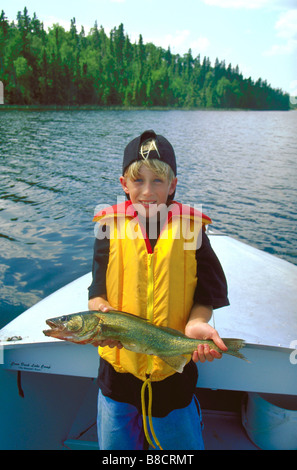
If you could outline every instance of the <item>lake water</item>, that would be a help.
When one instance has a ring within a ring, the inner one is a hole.
[[[176,199],[187,204],[202,205],[203,211],[212,218],[214,228],[297,265],[296,157],[297,153],[297,112],[205,111],[165,111],[145,110],[117,111],[113,110],[91,111],[4,111],[0,112],[0,163],[1,193],[0,210],[1,223],[0,234],[0,327],[51,292],[91,270],[93,241],[94,237],[92,218],[96,204],[113,204],[123,195],[119,181],[124,145],[146,129],[152,129],[168,138],[175,148],[178,165],[178,184]]]

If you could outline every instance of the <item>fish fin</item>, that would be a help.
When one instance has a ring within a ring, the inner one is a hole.
[[[159,356],[160,358],[161,359],[176,371],[180,373],[182,373],[185,365],[187,364],[189,357],[190,356],[185,356],[179,355],[181,356],[169,356],[163,357],[165,356]]]
[[[222,339],[227,347],[228,347],[228,351],[224,352],[224,354],[228,354],[246,361],[247,362],[251,362],[246,359],[246,358],[239,350],[245,347],[245,341],[241,339],[233,338],[222,338]]]
[[[122,341],[122,344],[124,348],[130,351],[138,353],[142,351],[139,350],[139,345],[136,343],[129,342],[125,341]]]

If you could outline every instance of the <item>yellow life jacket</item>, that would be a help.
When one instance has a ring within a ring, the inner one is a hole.
[[[109,226],[110,248],[106,277],[107,299],[111,306],[117,310],[128,312],[146,319],[156,325],[170,327],[184,333],[185,328],[193,302],[194,291],[197,283],[196,252],[198,239],[202,226],[212,222],[209,218],[196,210],[173,201],[169,208],[167,221],[163,227],[153,251],[150,243],[138,219],[131,201],[127,201],[100,211],[93,219],[101,224]],[[124,373],[128,372],[144,381],[149,375],[152,381],[159,381],[175,373],[175,370],[159,358],[126,350],[99,346],[99,355],[113,365],[117,372]]]

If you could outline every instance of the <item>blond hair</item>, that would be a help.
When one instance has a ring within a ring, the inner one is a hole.
[[[126,170],[124,176],[129,178],[135,181],[140,175],[140,170],[142,165],[146,166],[149,169],[158,176],[163,179],[168,179],[168,182],[171,183],[175,176],[170,166],[166,163],[157,159],[150,159],[149,158],[142,160],[138,160],[130,164]]]

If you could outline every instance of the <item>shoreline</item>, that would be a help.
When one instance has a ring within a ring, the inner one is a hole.
[[[284,109],[264,109],[242,108],[218,108],[192,107],[148,106],[122,106],[86,105],[20,105],[0,104],[0,112],[3,111],[146,111],[144,110],[153,111],[203,111],[258,111],[262,112],[265,111],[269,112],[282,111],[280,112],[296,111],[296,108]]]

